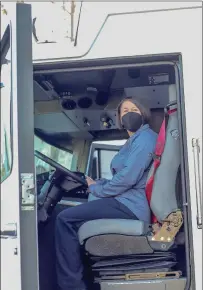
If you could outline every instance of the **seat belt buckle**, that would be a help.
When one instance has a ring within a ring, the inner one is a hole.
[[[152,153],[152,157],[154,161],[156,160],[161,161],[161,156],[154,153]]]

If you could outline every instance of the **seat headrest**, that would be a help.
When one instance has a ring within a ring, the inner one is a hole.
[[[162,123],[164,118],[164,110],[162,109],[154,109],[152,110],[151,111],[151,115],[150,124],[149,124],[151,129],[157,133],[159,133],[161,126]]]

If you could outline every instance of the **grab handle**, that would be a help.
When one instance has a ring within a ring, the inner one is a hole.
[[[202,229],[202,190],[201,186],[200,167],[200,150],[199,139],[193,138],[192,140],[193,154],[194,164],[195,182],[196,197],[197,209],[197,225],[198,229]]]
[[[8,224],[4,224],[1,229],[1,232],[0,237],[4,239],[15,239],[17,236],[17,224],[15,223],[6,223]]]

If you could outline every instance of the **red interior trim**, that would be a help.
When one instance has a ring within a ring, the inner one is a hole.
[[[177,111],[177,108],[173,109],[172,109],[167,112],[169,115]]]

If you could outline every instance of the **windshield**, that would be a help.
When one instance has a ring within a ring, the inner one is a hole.
[[[58,163],[68,169],[71,169],[72,162],[72,158],[73,154],[64,150],[57,148],[45,142],[36,136],[35,135],[34,143],[35,149]],[[36,174],[39,174],[51,171],[52,170],[54,170],[54,168],[40,159],[36,157],[35,158]]]
[[[10,59],[10,48],[6,56],[6,60],[1,60],[1,65],[2,63],[1,70],[0,93],[1,116],[1,167],[0,171],[1,181],[2,182],[10,175],[11,171],[11,156],[12,158],[11,149],[11,126],[10,113],[11,91],[11,63],[9,59]]]

